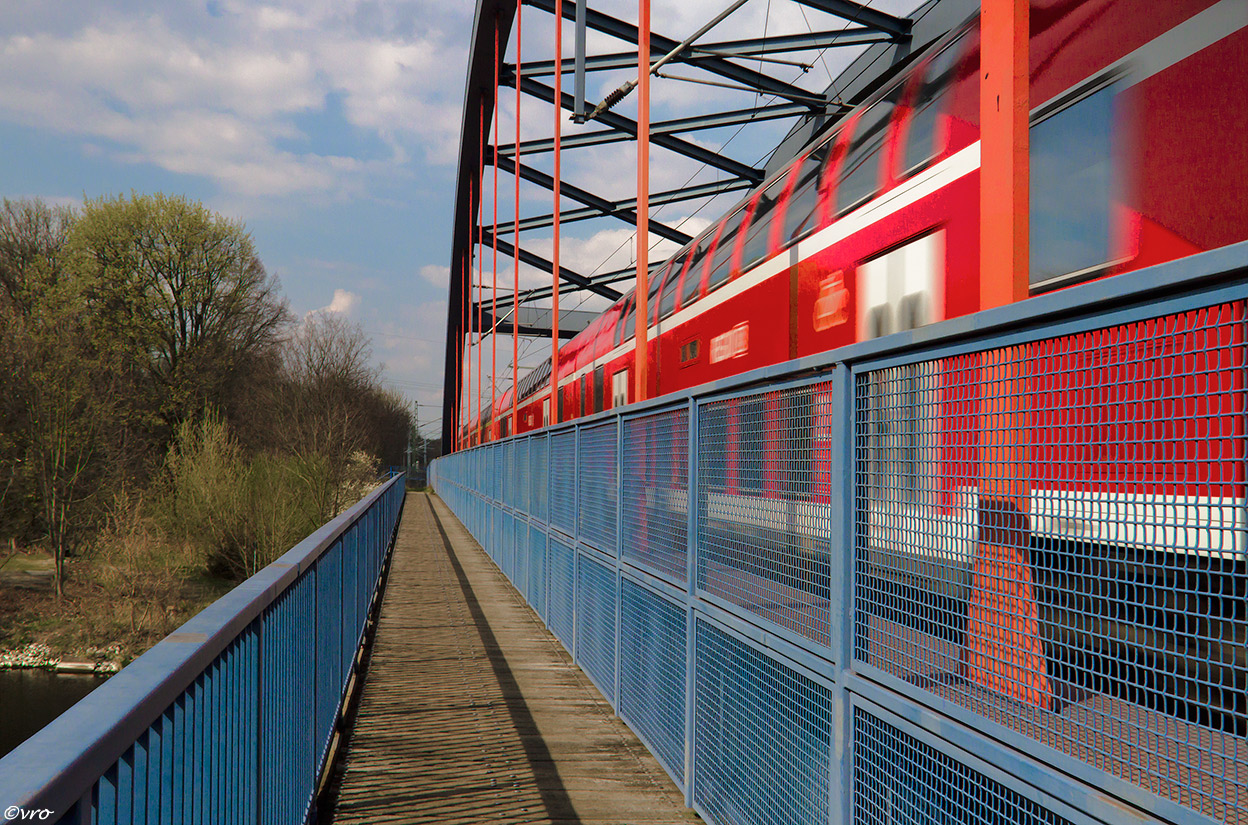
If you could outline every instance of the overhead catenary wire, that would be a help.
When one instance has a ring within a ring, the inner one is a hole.
[[[746,3],[749,0],[735,0],[730,5],[658,60],[650,65],[649,74],[655,74],[667,63],[683,52],[695,41],[713,28]],[[640,78],[635,78],[626,82],[606,96],[588,116],[591,120],[612,107],[629,94],[638,84]]]

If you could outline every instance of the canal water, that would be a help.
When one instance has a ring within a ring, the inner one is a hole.
[[[35,669],[0,670],[0,758],[11,751],[105,681],[105,678],[86,674],[61,674]]]

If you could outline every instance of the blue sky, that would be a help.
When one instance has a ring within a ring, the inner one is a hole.
[[[388,384],[421,406],[426,423],[440,415],[447,265],[464,81],[473,10],[469,2],[422,0],[233,0],[9,3],[0,17],[0,195],[79,204],[84,196],[157,191],[187,195],[246,223],[267,268],[277,275],[297,317],[316,310],[341,312],[365,329]],[[753,0],[707,37],[714,40],[842,27],[845,22],[803,10],[790,0]],[[632,231],[609,219],[568,227],[562,250],[564,263],[587,273],[626,266],[633,256]],[[565,178],[613,198],[633,195],[635,154],[630,143],[565,154]],[[655,81],[653,118],[684,116],[712,106],[747,107],[761,101],[757,95],[672,81]],[[762,158],[786,127],[773,124],[696,135],[697,142],[750,163]],[[662,1],[653,4],[654,29],[681,39],[726,5],[718,0]],[[715,173],[657,150],[653,155],[652,191],[715,178]],[[693,234],[731,205],[736,196],[667,208],[659,217]],[[809,70],[773,65],[776,74],[819,90],[855,53],[843,51],[814,60]],[[526,59],[553,55],[552,19],[526,8]],[[526,98],[521,120],[524,138],[551,134],[552,109]],[[523,184],[521,213],[550,211],[549,193]],[[592,7],[635,21],[635,1],[595,0]],[[514,136],[514,91],[500,106],[502,143]],[[591,76],[590,97],[600,97],[630,73]],[[520,373],[548,353],[548,343],[525,344]],[[499,219],[510,219],[511,180],[500,174]],[[549,256],[550,236],[525,237],[526,245]],[[522,286],[548,283],[548,274],[523,269]],[[619,42],[593,35],[590,49],[621,50]],[[500,282],[510,285],[512,262],[499,258]],[[499,364],[500,381],[510,381],[510,364]],[[619,110],[631,116],[635,103],[626,100]],[[512,348],[500,340],[500,362]]]

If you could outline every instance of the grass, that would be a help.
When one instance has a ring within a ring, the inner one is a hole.
[[[109,580],[94,562],[77,559],[70,561],[64,597],[58,600],[49,583],[40,589],[13,576],[0,579],[0,650],[15,650],[33,643],[48,645],[54,656],[93,659],[114,659],[125,665],[234,586],[232,582],[199,574],[189,575],[129,594],[131,598],[120,598]]]

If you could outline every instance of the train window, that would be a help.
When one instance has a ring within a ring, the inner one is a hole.
[[[621,338],[620,343],[630,340],[635,336],[635,322],[636,308],[635,301],[630,299],[628,303],[628,307],[621,328]]]
[[[612,394],[613,407],[623,406],[627,404],[628,392],[628,370],[624,369],[617,372],[613,375]]]
[[[748,269],[766,257],[769,251],[769,243],[771,232],[771,214],[787,184],[788,175],[777,179],[764,189],[759,198],[746,233],[742,254],[742,269]]]
[[[600,366],[593,370],[594,400],[593,398],[595,411],[600,411],[604,409],[604,388],[605,382],[604,377],[605,369]]]
[[[1033,124],[1030,131],[1030,282],[1033,287],[1092,273],[1110,262],[1111,210],[1114,190],[1112,133],[1115,85],[1103,86]]]
[[[834,141],[827,140],[812,150],[803,162],[786,208],[781,237],[788,243],[807,235],[819,225],[818,209],[820,192],[819,184],[822,171]]]
[[[959,50],[956,44],[952,44],[928,61],[921,83],[916,91],[909,120],[904,153],[905,174],[912,174],[927,164],[938,152],[936,127],[946,94],[952,86],[958,62]]]
[[[724,227],[720,234],[711,262],[707,288],[708,292],[713,291],[728,280],[732,272],[732,261],[737,239],[745,216],[746,210],[742,208],[727,219]]]
[[[686,272],[680,292],[680,306],[683,307],[689,305],[696,300],[700,291],[701,283],[700,273],[696,276],[688,272]]]
[[[879,189],[879,162],[888,126],[900,85],[886,97],[875,103],[859,116],[848,146],[835,193],[836,214],[843,214],[874,195]]]
[[[659,301],[658,314],[658,318],[662,319],[668,317],[674,310],[676,304],[677,292],[677,288],[680,282],[680,268],[673,268],[670,274],[665,281],[662,294]]]
[[[694,277],[700,284],[708,251],[715,238],[715,232],[708,232],[701,240],[691,255],[685,275],[686,280]]]
[[[647,308],[648,315],[655,321],[659,318],[658,308],[659,304],[658,296],[668,274],[673,271],[679,272],[679,267],[670,262],[666,266],[652,268],[648,275]]]

